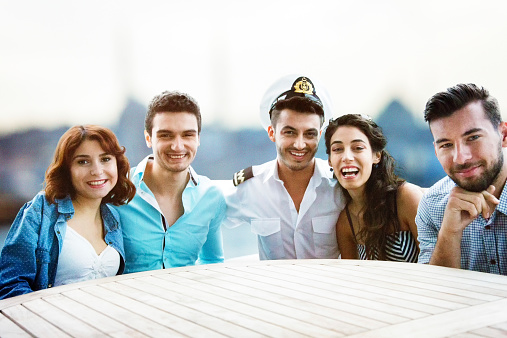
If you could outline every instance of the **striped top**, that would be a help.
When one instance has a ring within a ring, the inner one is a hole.
[[[416,263],[418,259],[419,250],[415,239],[410,231],[401,231],[388,235],[385,248],[386,252],[386,261],[402,261]],[[357,243],[357,246],[359,259],[366,260],[366,249],[365,245]],[[345,208],[348,221],[355,240],[356,237],[348,207]],[[378,252],[375,252],[374,260],[378,260]]]

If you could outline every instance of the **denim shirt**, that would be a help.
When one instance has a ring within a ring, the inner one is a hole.
[[[55,279],[59,256],[65,235],[67,221],[73,217],[74,209],[70,196],[56,200],[54,204],[50,204],[47,200],[44,192],[40,192],[30,201],[25,204],[18,213],[10,229],[0,256],[0,299],[6,298],[52,287]],[[122,273],[124,268],[124,254],[122,234],[119,224],[119,215],[113,208],[106,204],[101,204],[101,213],[106,233],[105,242],[119,252],[121,259],[118,275]]]

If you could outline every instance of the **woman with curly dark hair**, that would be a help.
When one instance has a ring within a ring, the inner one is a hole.
[[[44,190],[23,206],[13,223],[7,236],[0,258],[0,298],[6,298],[50,287],[121,274],[124,267],[124,256],[123,242],[118,213],[110,205],[122,205],[134,198],[135,188],[127,177],[130,167],[125,154],[125,149],[119,145],[115,135],[107,128],[91,125],[72,127],[60,137],[52,162],[46,171]]]
[[[383,260],[416,262],[418,255],[417,228],[415,218],[419,201],[424,193],[420,187],[409,183],[395,174],[395,161],[385,149],[387,141],[380,127],[368,117],[357,114],[348,114],[331,121],[326,129],[325,140],[329,163],[333,168],[334,174],[341,186],[347,199],[346,207],[341,213],[337,222],[337,238],[342,258]]]

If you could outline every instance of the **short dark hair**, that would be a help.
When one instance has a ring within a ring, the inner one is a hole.
[[[72,159],[77,148],[86,140],[93,140],[98,142],[105,152],[116,157],[118,177],[117,182],[113,189],[102,199],[102,203],[110,203],[116,205],[121,205],[133,199],[136,191],[134,184],[128,178],[130,168],[128,159],[125,154],[125,148],[119,145],[118,141],[114,133],[110,129],[95,125],[78,125],[70,128],[62,135],[58,143],[51,163],[46,171],[44,183],[44,188],[47,200],[51,203],[55,203],[55,199],[61,199],[69,195],[74,199],[76,192],[72,182],[70,170]]]
[[[198,135],[201,131],[201,115],[199,106],[194,98],[187,94],[175,91],[165,91],[154,97],[150,103],[148,109],[145,119],[145,129],[151,137],[152,133],[153,123],[154,116],[158,113],[167,112],[188,112],[196,116],[198,127]]]
[[[322,127],[325,118],[324,113],[323,107],[314,101],[308,98],[304,97],[295,96],[288,99],[278,101],[271,112],[270,117],[272,128],[276,127],[281,111],[285,109],[290,109],[300,113],[317,114],[320,118],[320,126]]]
[[[474,84],[457,84],[456,86],[448,88],[447,90],[436,94],[429,99],[424,110],[424,119],[429,123],[436,119],[450,116],[455,112],[463,108],[468,104],[479,101],[481,103],[488,118],[495,128],[498,126],[502,120],[499,110],[498,102],[494,97],[490,96],[489,91]]]

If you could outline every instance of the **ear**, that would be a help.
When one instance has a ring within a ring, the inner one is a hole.
[[[507,122],[501,122],[499,126],[499,131],[502,138],[502,147],[507,147]]]
[[[152,147],[151,138],[147,131],[145,129],[144,133],[146,144],[148,148],[151,148]]]
[[[381,152],[374,152],[373,155],[373,162],[374,164],[378,164],[380,162],[381,158]]]
[[[275,130],[271,125],[269,126],[268,127],[268,131],[267,129],[268,135],[269,137],[272,142],[275,142],[276,141],[275,136]]]

